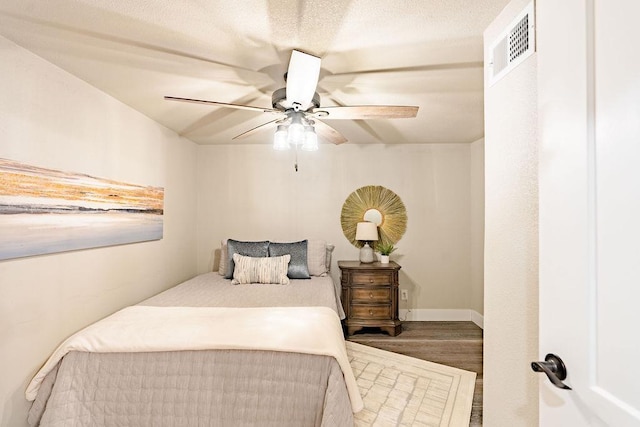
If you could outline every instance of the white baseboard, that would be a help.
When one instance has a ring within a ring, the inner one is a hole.
[[[399,309],[399,319],[407,321],[471,321],[481,328],[483,328],[484,319],[483,316],[474,310],[466,309]]]
[[[484,329],[484,316],[474,310],[470,310],[471,314],[471,321],[476,324],[476,325],[482,329]]]

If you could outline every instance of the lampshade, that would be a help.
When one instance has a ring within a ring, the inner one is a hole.
[[[355,239],[361,241],[377,241],[378,239],[377,225],[372,222],[358,222],[356,230],[356,235]]]
[[[295,145],[300,145],[304,143],[305,139],[305,129],[302,123],[301,115],[298,113],[293,113],[291,119],[291,123],[288,129],[288,143]]]
[[[274,137],[274,142],[273,149],[281,151],[289,149],[289,143],[287,139],[287,127],[284,125],[278,125]]]
[[[317,151],[319,147],[318,146],[318,139],[317,135],[313,126],[305,126],[305,138],[304,143],[301,148],[306,151]]]

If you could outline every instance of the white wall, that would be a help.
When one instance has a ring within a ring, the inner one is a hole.
[[[485,73],[485,214],[484,387],[484,424],[488,426],[538,426],[538,377],[530,370],[530,362],[538,357],[538,239],[537,122],[536,57],[535,53],[493,86],[489,87],[488,72]],[[485,31],[485,64],[489,65],[488,47],[526,5],[529,0],[513,0]]]
[[[482,315],[484,312],[484,227],[485,217],[484,213],[485,205],[484,197],[485,199],[484,138],[475,142],[470,145],[470,181],[471,212],[470,216],[471,224],[471,281],[470,308],[477,313]]]
[[[24,397],[24,390],[31,377],[59,343],[73,332],[125,306],[139,301],[194,275],[196,271],[195,184],[196,149],[195,145],[67,73],[1,37],[0,40],[0,156],[38,166],[88,174],[137,184],[162,186],[165,190],[164,239],[157,241],[0,261],[0,426],[25,426],[28,404]]]
[[[214,265],[214,254],[222,238],[288,240],[311,238],[319,238],[335,244],[333,275],[338,278],[336,260],[357,259],[358,251],[343,235],[340,223],[342,205],[351,192],[365,185],[382,185],[394,191],[404,202],[408,216],[407,230],[392,258],[401,264],[400,287],[410,291],[409,303],[401,303],[401,309],[463,309],[482,308],[472,302],[472,281],[472,235],[479,227],[471,221],[472,204],[482,211],[478,198],[471,193],[481,189],[471,185],[472,156],[476,175],[481,145],[475,145],[473,157],[470,144],[412,145],[366,145],[346,144],[339,146],[322,144],[318,153],[299,152],[299,172],[294,171],[294,152],[274,152],[269,145],[200,146],[198,152],[198,272],[210,271]]]

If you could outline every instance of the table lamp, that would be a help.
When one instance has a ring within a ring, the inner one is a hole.
[[[358,222],[357,226],[355,239],[364,242],[363,246],[360,250],[359,259],[361,263],[370,263],[374,262],[374,254],[373,249],[369,246],[369,242],[376,241],[378,240],[378,236],[377,225],[372,222]]]

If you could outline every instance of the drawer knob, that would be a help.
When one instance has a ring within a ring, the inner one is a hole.
[[[369,311],[370,316],[374,315],[373,314],[373,312],[371,308]]]
[[[369,294],[370,299],[374,298],[373,297],[373,293],[371,291]]]
[[[371,279],[370,278],[369,283],[374,283],[374,281],[375,280]]]

